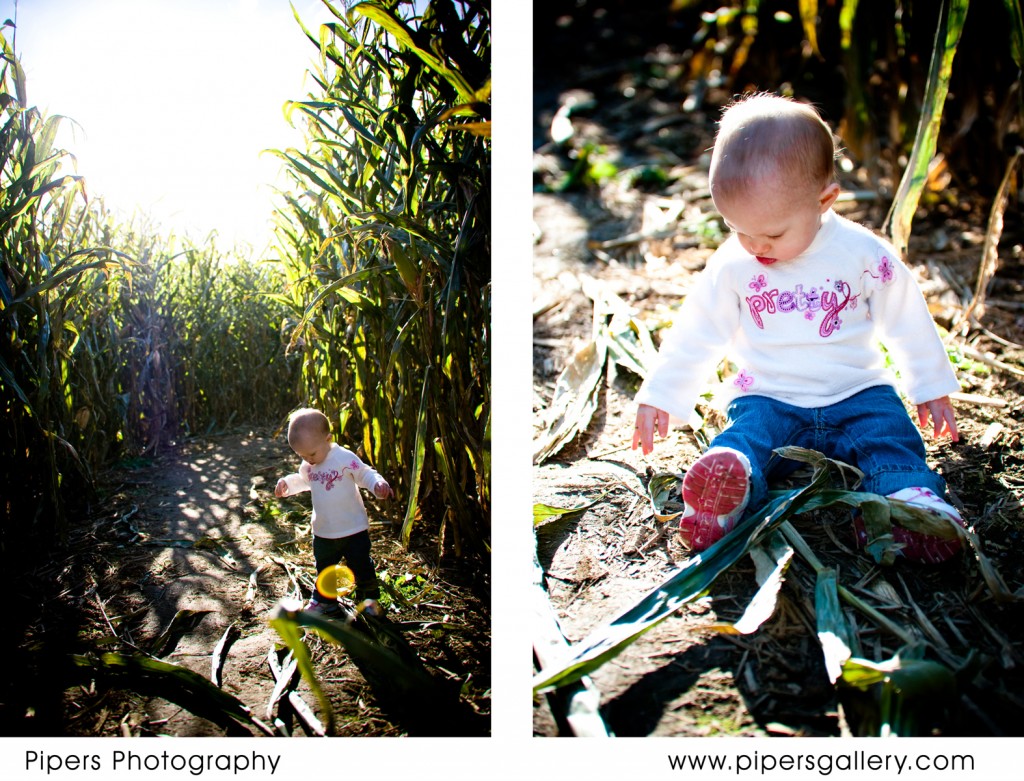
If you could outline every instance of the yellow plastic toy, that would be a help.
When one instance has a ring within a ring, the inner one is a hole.
[[[337,564],[323,570],[316,579],[316,588],[319,594],[324,597],[332,599],[347,595],[353,591],[355,584],[355,576],[351,569],[341,564]]]

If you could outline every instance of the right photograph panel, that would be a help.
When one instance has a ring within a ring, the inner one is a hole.
[[[984,4],[863,3],[566,0],[534,4],[533,268],[534,736],[720,737],[1022,736],[1024,628],[1016,618],[1024,588],[1018,550],[1024,527],[1024,285],[1020,131],[1024,28],[1019,0]],[[968,762],[952,752],[927,767]]]

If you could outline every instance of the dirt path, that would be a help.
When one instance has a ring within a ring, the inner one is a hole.
[[[249,433],[185,442],[168,453],[109,474],[105,509],[82,538],[76,562],[84,567],[86,589],[81,602],[87,616],[78,638],[88,646],[125,653],[143,652],[210,678],[212,652],[231,627],[230,643],[222,674],[222,688],[248,706],[255,716],[272,724],[265,711],[275,685],[267,658],[280,638],[268,624],[269,615],[283,598],[308,598],[313,572],[309,538],[309,495],[281,501],[271,495],[277,478],[296,466],[282,438],[263,433]],[[375,507],[369,498],[374,559],[386,590],[389,621],[414,649],[433,677],[468,694],[463,704],[470,715],[457,729],[485,733],[489,706],[489,617],[464,566],[452,566],[432,560],[430,550],[409,552],[399,546],[389,528],[389,508]],[[75,687],[64,694],[69,713],[81,714],[66,727],[71,734],[196,736],[225,734],[222,728],[166,700],[123,691],[84,691]],[[408,714],[389,712],[343,649],[310,635],[306,637],[319,676],[337,717],[336,735],[392,735],[410,732]],[[168,644],[163,636],[179,611],[194,611],[191,630]],[[304,679],[296,689],[322,720],[323,714]]]
[[[137,512],[114,525],[128,523],[127,534],[137,529],[134,551],[122,559],[120,614],[145,611],[127,631],[135,638],[158,638],[179,610],[210,611],[165,659],[209,677],[211,653],[229,626],[235,626],[239,633],[223,671],[223,688],[260,712],[272,693],[274,684],[264,660],[277,637],[265,620],[269,610],[289,592],[290,583],[284,569],[274,564],[280,531],[260,521],[260,487],[270,479],[281,460],[281,443],[265,437],[249,436],[189,444],[145,467],[125,474],[124,494]],[[214,725],[158,698],[145,703],[133,727],[159,726],[159,731],[179,735],[220,734]],[[255,573],[257,588],[250,590],[250,577]]]

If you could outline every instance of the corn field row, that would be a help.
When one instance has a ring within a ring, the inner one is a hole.
[[[317,405],[331,417],[337,438],[361,449],[405,499],[405,541],[422,522],[440,530],[445,549],[483,551],[489,544],[489,370],[489,3],[432,0],[417,19],[405,18],[406,2],[364,2],[342,10],[323,0],[330,22],[313,28],[296,19],[320,54],[316,92],[288,105],[291,118],[306,129],[305,149],[278,150],[293,186],[279,194],[275,250],[263,259],[218,249],[213,235],[201,244],[162,234],[142,219],[118,219],[87,193],[82,179],[61,172],[67,153],[53,146],[61,117],[47,117],[27,102],[24,69],[5,38],[0,78],[0,398],[5,430],[0,442],[0,550],[3,558],[65,535],[69,523],[84,511],[98,472],[120,459],[156,452],[172,439],[244,423],[279,424],[295,406]]]

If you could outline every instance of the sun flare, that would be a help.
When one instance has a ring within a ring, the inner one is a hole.
[[[302,135],[283,118],[283,104],[304,94],[305,71],[317,54],[295,21],[287,4],[265,0],[234,0],[229,2],[92,0],[71,5],[51,1],[17,4],[4,0],[0,12],[17,22],[14,40],[27,75],[30,102],[49,114],[66,116],[57,143],[73,155],[73,171],[85,177],[89,197],[101,197],[110,207],[129,214],[138,208],[161,226],[199,238],[214,230],[227,242],[242,241],[258,246],[266,242],[278,161],[261,150],[299,145]],[[306,23],[315,23],[321,4],[309,1],[295,4]]]

